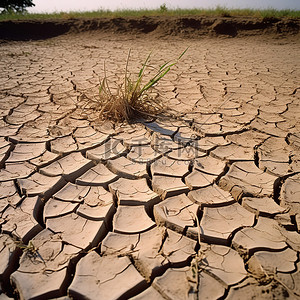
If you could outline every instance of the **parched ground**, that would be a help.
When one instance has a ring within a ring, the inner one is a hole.
[[[112,34],[93,31],[34,41],[8,41],[0,43],[0,162],[0,280],[3,298],[18,297],[22,299],[156,299],[296,299],[300,297],[299,253],[300,249],[300,93],[299,36],[254,35],[234,38],[200,36],[191,40],[173,36],[161,38],[145,34]],[[124,71],[128,50],[133,49],[128,69],[134,73],[152,49],[151,65],[158,66],[168,59],[177,57],[187,46],[191,47],[182,59],[157,87],[159,96],[169,108],[171,117],[138,122],[132,125],[99,124],[94,119],[95,115],[81,111],[82,98],[95,96],[102,76],[104,60],[109,78],[121,77]]]

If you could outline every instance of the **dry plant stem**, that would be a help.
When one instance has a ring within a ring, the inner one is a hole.
[[[128,57],[127,56],[125,71],[124,80],[125,88],[125,92],[127,89],[127,78],[128,66],[131,50],[130,48],[129,50]]]
[[[203,257],[202,256],[202,255],[198,253],[194,258],[192,261],[191,265],[195,281],[196,287],[197,299],[198,299],[199,281],[199,263]],[[200,231],[200,223],[198,217],[198,216],[193,213],[194,216],[197,224],[198,242],[200,246],[200,238],[201,240]]]

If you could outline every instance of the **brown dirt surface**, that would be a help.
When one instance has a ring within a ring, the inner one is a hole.
[[[300,299],[300,120],[300,63],[299,20],[275,19],[193,17],[175,18],[143,17],[137,19],[129,18],[52,21],[10,21],[0,22],[0,270],[0,299],[7,299],[220,299]],[[180,61],[155,88],[155,93],[169,108],[169,116],[137,121],[130,125],[97,122],[96,115],[81,108],[83,99],[97,96],[100,78],[104,76],[104,61],[108,78],[116,82],[123,77],[128,53],[131,47],[130,72],[136,73],[151,50],[151,66],[157,66],[179,55],[188,46],[188,50]]]

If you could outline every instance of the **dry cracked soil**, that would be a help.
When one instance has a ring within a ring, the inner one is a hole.
[[[156,299],[300,299],[300,112],[299,97],[300,93],[299,34],[279,35],[257,33],[233,37],[227,34],[186,37],[131,32],[72,31],[51,38],[21,41],[3,40],[0,44],[0,229],[0,299]],[[120,78],[124,71],[128,50],[133,52],[128,68],[134,73],[152,49],[151,65],[157,66],[181,53],[189,45],[189,50],[168,75],[157,85],[155,93],[169,108],[169,117],[142,120],[130,125],[117,125],[110,122],[98,123],[94,112],[81,109],[83,99],[95,97],[104,69],[104,60],[109,78]]]

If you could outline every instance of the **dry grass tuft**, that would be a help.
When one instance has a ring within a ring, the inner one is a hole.
[[[117,88],[113,90],[110,86],[106,73],[106,69],[104,64],[104,77],[101,81],[98,96],[92,99],[88,98],[83,106],[83,109],[91,111],[95,114],[96,113],[98,120],[110,120],[118,123],[123,122],[129,123],[135,119],[145,117],[154,116],[163,112],[165,107],[158,98],[151,91],[156,84],[160,81],[181,58],[187,50],[187,48],[176,60],[167,62],[160,67],[154,74],[149,81],[143,84],[143,80],[146,68],[149,67],[150,53],[143,64],[138,74],[137,78],[134,81],[128,71],[128,67],[130,56],[130,50],[127,59],[123,82],[117,86]]]

